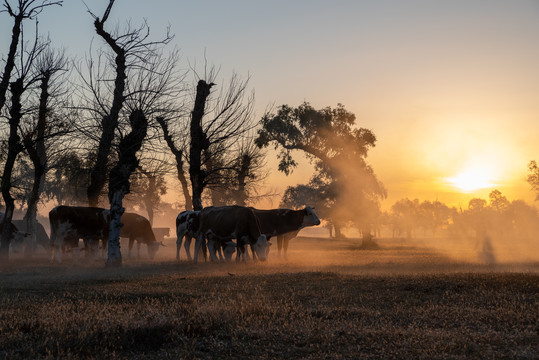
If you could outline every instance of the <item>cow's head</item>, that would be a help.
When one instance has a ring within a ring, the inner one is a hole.
[[[234,241],[230,240],[231,241],[227,241],[224,245],[223,251],[225,259],[227,262],[231,261],[232,257],[236,251],[237,245]]]
[[[26,232],[20,231],[16,230],[18,231],[13,231],[10,237],[10,243],[12,247],[13,252],[16,253],[20,252],[22,247],[25,242],[31,235],[31,234]]]
[[[320,224],[320,220],[312,208],[308,206],[306,206],[304,210],[304,217],[302,227],[321,225]]]
[[[162,243],[163,242],[155,241],[148,245],[148,254],[150,259],[154,259],[155,256],[157,252],[161,246],[167,246]]]
[[[267,235],[261,234],[257,240],[252,246],[252,249],[255,253],[259,260],[264,261],[267,259],[268,249],[270,245],[268,241],[267,240],[266,236]]]

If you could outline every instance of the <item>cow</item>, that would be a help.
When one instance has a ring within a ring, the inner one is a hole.
[[[44,248],[46,251],[50,249],[50,240],[48,235],[45,229],[41,223],[36,222],[36,241],[35,245],[38,245]],[[23,246],[29,246],[30,239],[31,233],[29,233],[27,237],[24,238],[24,241],[12,241],[13,252],[19,252]],[[18,229],[22,229],[27,230],[26,224],[27,224],[25,220],[12,220],[12,222]],[[19,240],[23,240],[22,238]]]
[[[84,239],[85,243],[96,243],[100,240],[106,243],[109,236],[110,214],[108,210],[102,208],[94,207],[58,206],[49,211],[49,216],[50,226],[51,262],[57,261],[62,263],[60,249],[70,248],[75,249],[75,256],[78,256],[79,239]]]
[[[308,206],[301,210],[281,209],[262,210],[252,208],[259,221],[261,232],[266,235],[268,241],[272,236],[277,236],[278,254],[280,258],[282,248],[284,257],[287,257],[288,242],[295,237],[300,230],[305,227],[319,225],[320,221],[313,209]]]
[[[15,220],[12,220],[10,224],[9,223],[10,232],[9,241],[13,248],[13,252],[17,252],[17,246],[25,241],[25,240],[30,234],[27,233],[23,231],[19,231],[19,228],[14,224]],[[4,213],[0,213],[0,227],[3,223]]]
[[[128,251],[128,258],[131,258],[131,253],[134,242],[137,241],[137,257],[140,257],[140,244],[146,244],[147,246],[148,254],[150,259],[154,258],[156,253],[160,246],[165,246],[162,243],[157,241],[156,239],[149,220],[143,216],[133,213],[126,212],[122,216],[121,221],[123,225],[120,231],[120,237],[129,238]]]
[[[104,256],[105,256],[108,242],[110,222],[110,212],[106,209],[95,207],[82,207],[58,206],[49,212],[49,218],[51,225],[51,238],[52,256],[51,261],[55,261],[55,251],[58,257],[57,261],[61,262],[60,252],[59,251],[60,247],[78,249],[79,239],[83,239],[86,247],[95,248],[100,239],[103,243]],[[158,248],[164,245],[156,240],[149,222],[146,218],[140,215],[132,213],[123,213],[121,220],[123,225],[120,231],[120,237],[124,237],[129,238],[128,257],[130,257],[132,248],[135,241],[137,241],[138,254],[140,255],[140,243],[145,243],[148,247],[148,251],[149,257],[153,259]]]
[[[212,261],[217,261],[216,254],[216,245],[218,246],[224,242],[227,243],[234,237],[237,241],[238,250],[243,253],[245,245],[250,245],[252,251],[261,261],[265,261],[267,257],[267,249],[270,245],[267,240],[265,235],[260,231],[260,226],[257,218],[253,210],[250,208],[234,205],[233,206],[211,207],[206,208],[200,211],[199,216],[199,224],[195,249],[194,263],[196,263],[199,249],[205,238],[207,239],[209,255]]]

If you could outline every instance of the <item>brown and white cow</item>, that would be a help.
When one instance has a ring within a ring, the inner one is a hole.
[[[109,211],[105,209],[96,207],[58,206],[49,211],[50,231],[51,261],[62,262],[60,248],[75,249],[75,256],[78,256],[79,239],[83,239],[87,243],[96,244],[100,239],[104,243],[108,242],[110,218]]]
[[[136,240],[137,244],[137,257],[140,257],[140,247],[142,243],[147,245],[148,254],[150,259],[154,258],[156,253],[160,246],[164,246],[162,243],[157,241],[156,239],[149,220],[143,216],[133,213],[126,212],[122,216],[121,221],[123,225],[120,232],[120,237],[124,237],[129,238],[128,251],[128,256],[130,259],[133,245]]]
[[[101,240],[103,244],[104,255],[106,256],[106,252],[109,234],[110,220],[109,210],[101,208],[95,207],[58,206],[50,211],[49,216],[51,228],[51,241],[52,254],[51,261],[58,260],[56,261],[61,262],[60,248],[74,249],[76,258],[78,254],[79,239],[83,239],[85,244],[85,249],[92,248],[96,253],[98,241]],[[163,244],[156,241],[150,224],[148,220],[142,216],[132,213],[124,213],[122,217],[123,226],[119,236],[129,238],[129,257],[135,239],[138,243],[139,247],[141,242],[147,245],[150,258],[154,257],[157,248]]]
[[[199,249],[205,238],[207,239],[208,249],[212,261],[217,261],[216,253],[217,247],[233,238],[237,239],[237,245],[240,252],[244,252],[244,246],[249,244],[254,254],[262,261],[266,260],[269,244],[266,237],[260,230],[260,225],[254,211],[250,208],[235,205],[233,206],[209,207],[201,210],[199,214],[199,224],[195,249],[194,260],[196,264]]]
[[[282,209],[275,209],[265,210],[253,209],[259,221],[261,232],[267,236],[268,240],[273,236],[277,236],[278,251],[278,255],[281,256],[281,248],[283,251],[285,259],[289,240],[293,239],[302,228],[310,226],[315,226],[320,224],[320,220],[312,208],[308,206],[300,210]]]

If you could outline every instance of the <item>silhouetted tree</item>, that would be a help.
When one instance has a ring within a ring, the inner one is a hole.
[[[164,169],[165,163],[158,161],[153,162],[142,165],[142,159],[136,172],[130,178],[131,196],[124,198],[124,203],[126,202],[131,206],[139,206],[145,209],[148,215],[148,219],[152,225],[153,224],[155,211],[159,208],[161,201],[161,197],[166,194],[167,188],[165,178],[166,171]]]
[[[128,78],[128,72],[132,67],[137,71],[144,71],[147,62],[156,64],[150,60],[154,57],[157,46],[169,43],[172,38],[167,34],[164,40],[156,42],[148,40],[149,34],[149,28],[147,23],[136,29],[128,28],[124,34],[114,34],[106,30],[104,26],[114,5],[115,0],[109,0],[109,3],[101,19],[90,12],[94,20],[94,27],[97,33],[107,44],[114,54],[114,85],[108,97],[99,86],[100,82],[90,78],[86,83],[94,97],[87,109],[101,115],[101,130],[95,163],[91,170],[90,177],[90,182],[87,190],[88,202],[90,206],[97,206],[100,195],[106,183],[109,158],[120,116],[126,100],[130,94],[126,94],[126,89],[129,89]],[[147,89],[130,88],[138,94],[137,99],[144,99],[143,105],[136,106],[137,109],[145,110],[146,103],[151,102],[155,95]],[[112,93],[112,100],[110,106],[105,105],[104,101],[109,98]],[[138,83],[145,83],[144,77],[134,77]],[[141,95],[141,91],[145,91],[145,96]],[[97,77],[105,75],[97,73]],[[90,60],[90,65],[94,64]],[[100,98],[104,95],[105,99]]]
[[[253,129],[255,125],[252,121],[252,117],[254,105],[254,94],[246,98],[246,89],[248,81],[241,81],[235,73],[226,87],[221,87],[221,91],[215,92],[214,89],[217,73],[213,67],[209,72],[205,74],[205,79],[198,78],[194,99],[189,116],[181,116],[174,118],[161,118],[157,119],[163,131],[165,140],[174,156],[178,179],[180,181],[187,209],[202,209],[202,202],[204,189],[209,188],[216,191],[209,194],[217,201],[217,195],[225,184],[230,184],[230,174],[237,162],[235,150],[246,134]],[[188,171],[191,190],[189,193],[187,178],[184,171]],[[188,205],[190,199],[192,206]],[[184,167],[187,162],[188,168]]]
[[[539,200],[539,167],[536,161],[532,161],[528,164],[528,168],[529,174],[528,172],[527,182],[531,185],[532,189],[536,194],[536,201]]]
[[[56,52],[48,48],[37,58],[36,65],[36,76],[38,77],[39,89],[39,102],[37,114],[37,122],[29,127],[22,137],[24,148],[28,155],[33,165],[33,185],[27,200],[27,209],[24,219],[26,228],[25,230],[31,234],[31,245],[26,247],[25,254],[30,257],[36,241],[37,206],[44,188],[46,174],[48,170],[48,166],[47,162],[48,158],[46,142],[47,138],[57,137],[63,135],[67,132],[63,121],[55,120],[52,115],[51,98],[56,98],[62,95],[56,83],[58,74],[66,71],[66,66],[67,62],[62,52]]]
[[[262,127],[256,140],[257,146],[264,147],[274,144],[276,149],[280,148],[278,169],[288,175],[297,164],[292,155],[292,150],[300,150],[314,163],[316,170],[315,183],[328,185],[328,189],[325,193],[332,196],[335,205],[331,214],[331,220],[337,228],[349,223],[359,228],[366,238],[370,238],[371,228],[375,219],[379,217],[379,201],[386,196],[386,190],[376,177],[372,168],[365,161],[369,149],[375,145],[376,138],[370,130],[356,127],[354,114],[350,113],[340,104],[334,109],[329,107],[319,110],[314,109],[311,105],[305,103],[296,108],[292,108],[286,105],[281,106],[276,114],[266,113],[261,120]]]
[[[45,193],[49,200],[55,200],[58,205],[75,204],[82,204],[87,202],[87,195],[86,191],[88,184],[88,180],[92,161],[85,158],[83,154],[75,150],[66,150],[57,157],[51,166],[50,175],[51,179],[47,183],[45,189]]]
[[[161,127],[164,135],[164,138],[168,146],[174,157],[175,164],[176,170],[176,176],[181,185],[182,193],[184,197],[185,205],[186,210],[193,210],[193,205],[184,168],[184,163],[186,162],[184,149],[178,146],[175,141],[173,136],[170,132],[169,128],[168,123],[163,117],[157,117],[156,120]]]
[[[35,19],[46,7],[56,5],[62,5],[63,1],[55,1],[45,0],[41,1],[31,0],[22,0],[14,1],[4,0],[3,5],[4,10],[1,10],[0,13],[6,12],[9,16],[13,18],[13,24],[11,36],[11,40],[7,57],[6,57],[3,71],[0,83],[0,111],[6,103],[6,95],[8,90],[12,72],[15,67],[16,55],[20,37],[22,32],[22,24],[25,19]]]
[[[34,42],[30,49],[26,49],[26,44],[21,44],[20,59],[20,67],[15,68],[16,73],[15,80],[10,83],[11,102],[9,106],[9,110],[8,119],[9,127],[8,148],[1,180],[1,189],[6,208],[3,216],[0,246],[0,257],[6,259],[9,257],[9,240],[11,227],[7,225],[11,222],[15,205],[11,192],[12,183],[11,180],[13,170],[17,156],[24,150],[23,143],[19,134],[19,130],[21,122],[28,109],[23,105],[24,100],[23,96],[35,83],[39,81],[39,75],[36,75],[33,64],[43,51],[49,44],[39,41],[36,29],[36,37]]]

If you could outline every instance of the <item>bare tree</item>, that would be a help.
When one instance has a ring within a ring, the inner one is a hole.
[[[212,98],[211,88],[216,85],[213,81],[217,73],[211,71],[207,77],[210,82],[203,80],[198,81],[195,100],[190,121],[190,134],[191,138],[189,160],[189,170],[192,189],[193,208],[197,210],[202,209],[202,193],[205,187],[222,183],[220,174],[233,168],[233,162],[226,154],[232,152],[233,148],[242,137],[254,128],[255,124],[252,120],[254,105],[254,94],[246,97],[248,80],[243,81],[234,73],[228,85],[224,87],[216,96]]]
[[[154,216],[155,211],[159,209],[162,200],[161,197],[166,194],[167,190],[166,181],[165,177],[168,173],[169,164],[165,161],[157,159],[150,161],[146,158],[140,158],[139,165],[135,173],[132,174],[130,181],[131,195],[124,198],[124,202],[126,208],[129,206],[133,207],[137,206],[146,210],[150,223],[153,224]],[[141,157],[144,155],[144,150],[139,150]]]
[[[5,106],[8,87],[11,93],[11,104],[8,117],[9,121],[9,127],[8,150],[1,181],[1,189],[6,208],[1,227],[0,258],[7,259],[9,255],[9,242],[11,227],[7,225],[12,221],[14,206],[14,200],[10,192],[12,184],[11,177],[16,158],[23,149],[18,131],[19,125],[23,116],[22,98],[24,93],[36,80],[31,73],[33,62],[42,50],[44,45],[37,42],[37,24],[36,28],[36,40],[32,49],[27,52],[22,48],[20,52],[20,67],[16,68],[17,50],[22,31],[22,22],[26,19],[34,19],[44,8],[54,5],[61,5],[63,1],[51,1],[19,0],[16,6],[12,6],[9,1],[5,0],[2,12],[6,12],[13,18],[14,22],[10,46],[0,84],[0,110]],[[13,70],[17,71],[16,79],[11,81]]]
[[[6,103],[6,96],[9,85],[12,72],[15,66],[17,49],[22,30],[22,24],[25,19],[33,19],[47,7],[55,5],[62,5],[63,1],[55,1],[45,0],[41,1],[31,0],[26,0],[10,1],[4,0],[3,5],[4,10],[1,10],[0,13],[5,12],[9,14],[13,19],[13,25],[10,45],[7,58],[5,62],[4,69],[0,82],[0,111]],[[11,5],[14,1],[17,5]]]
[[[169,129],[168,122],[165,118],[161,117],[157,117],[156,120],[160,125],[164,134],[164,138],[168,146],[174,157],[177,178],[181,185],[182,191],[184,198],[186,210],[193,210],[192,199],[189,190],[187,179],[185,173],[184,165],[186,161],[185,158],[185,152],[182,148],[177,146],[173,136]]]
[[[23,135],[23,140],[24,148],[28,155],[33,165],[34,170],[33,185],[27,200],[27,210],[24,218],[26,227],[26,231],[32,234],[31,246],[26,246],[26,255],[30,256],[35,243],[36,226],[37,216],[37,206],[44,188],[45,179],[48,168],[47,159],[48,159],[46,142],[47,138],[57,137],[66,133],[67,129],[64,125],[64,121],[56,121],[51,125],[51,120],[53,114],[50,102],[51,96],[55,98],[62,95],[61,85],[58,84],[57,74],[65,72],[67,62],[63,52],[56,52],[48,48],[37,58],[36,65],[36,75],[39,80],[39,104],[37,114],[37,122],[30,125]]]
[[[149,40],[149,28],[146,23],[135,29],[129,27],[124,34],[113,34],[107,31],[104,26],[116,0],[109,0],[109,3],[101,19],[90,12],[94,20],[94,25],[96,32],[106,43],[114,54],[114,69],[115,77],[112,92],[112,101],[110,107],[104,106],[100,91],[92,81],[87,82],[91,87],[90,91],[95,95],[95,100],[99,106],[97,111],[102,110],[101,129],[95,164],[92,168],[90,175],[90,182],[87,190],[88,202],[90,206],[97,206],[100,194],[105,186],[107,170],[111,149],[118,126],[120,115],[128,94],[125,93],[127,88],[126,82],[130,68],[138,69],[143,68],[145,63],[155,52],[158,46],[169,43],[172,38],[168,33],[162,41],[154,42]],[[149,90],[146,94],[151,98]],[[138,89],[137,94],[141,94]]]
[[[23,106],[24,96],[27,92],[35,83],[39,81],[39,75],[35,74],[33,65],[36,60],[48,45],[48,43],[40,42],[37,36],[37,28],[36,31],[36,37],[32,47],[27,51],[23,43],[21,50],[20,55],[20,65],[15,67],[16,75],[16,79],[10,83],[11,102],[9,106],[9,111],[8,118],[9,128],[8,149],[1,180],[1,189],[6,208],[3,218],[2,225],[2,238],[0,244],[0,257],[7,259],[9,255],[9,240],[11,227],[7,225],[11,222],[15,205],[13,196],[11,194],[12,183],[11,180],[13,170],[17,156],[22,152],[24,148],[23,143],[19,134],[19,127],[24,116],[31,111],[28,106]]]

